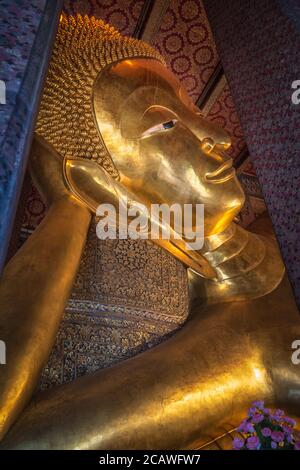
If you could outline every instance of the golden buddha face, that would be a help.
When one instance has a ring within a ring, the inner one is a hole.
[[[132,194],[138,195],[139,200],[146,204],[204,204],[205,223],[205,236],[209,236],[224,230],[240,210],[244,202],[244,194],[232,166],[232,159],[224,152],[230,145],[230,139],[224,130],[204,119],[174,75],[161,63],[154,59],[137,58],[132,60],[122,60],[105,67],[96,79],[93,89],[93,104],[95,121],[102,139],[120,175],[120,184]]]

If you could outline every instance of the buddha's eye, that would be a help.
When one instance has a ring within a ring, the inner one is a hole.
[[[163,132],[170,129],[174,127],[177,122],[177,119],[172,119],[154,126],[153,126],[142,133],[141,138],[147,137],[154,134],[158,133]]]
[[[165,122],[162,124],[164,128],[165,129],[169,129],[173,127],[174,127],[176,121],[175,120],[172,120]]]

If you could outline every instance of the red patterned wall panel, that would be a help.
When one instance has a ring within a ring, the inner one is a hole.
[[[66,13],[71,14],[79,13],[83,15],[94,16],[102,19],[116,28],[124,35],[132,35],[143,6],[145,0],[65,0],[64,9]]]
[[[196,101],[214,70],[218,62],[218,57],[210,28],[201,2],[194,0],[171,0],[170,5],[162,21],[158,36],[154,42],[154,46],[158,49],[165,58],[168,64],[171,69],[184,85],[192,98]]]
[[[245,146],[245,142],[242,129],[236,111],[228,86],[226,86],[221,94],[211,109],[208,115],[208,119],[218,124],[226,130],[230,136],[232,140],[232,145],[228,152],[230,156],[234,159],[239,155],[241,151]]]
[[[211,21],[228,80],[232,91],[247,140],[247,145],[258,175],[276,235],[278,239],[289,277],[295,290],[295,294],[300,308],[300,145],[300,106],[295,105],[291,99],[291,85],[295,79],[299,79],[300,49],[300,27],[296,25],[297,17],[293,12],[292,3],[296,8],[296,1],[292,2],[267,0],[205,0],[205,6]]]

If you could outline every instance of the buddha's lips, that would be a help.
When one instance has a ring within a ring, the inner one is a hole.
[[[235,173],[235,169],[232,166],[233,161],[232,158],[230,158],[224,163],[216,170],[215,171],[206,173],[205,177],[208,182],[215,183],[222,183],[228,180],[233,177]]]

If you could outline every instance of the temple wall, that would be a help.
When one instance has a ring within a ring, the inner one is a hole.
[[[285,263],[299,306],[300,304],[300,127],[300,105],[292,104],[292,82],[300,79],[300,47],[299,8],[296,0],[285,2],[274,0],[204,0],[206,10],[242,126],[251,157],[256,171]]]

